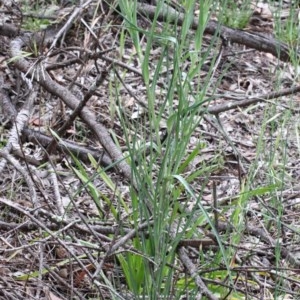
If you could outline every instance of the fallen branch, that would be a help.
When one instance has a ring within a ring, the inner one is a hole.
[[[74,155],[80,159],[85,162],[90,162],[88,155],[92,155],[102,166],[107,167],[113,164],[109,156],[100,149],[97,150],[86,147],[81,146],[77,144],[67,140],[62,139],[58,141],[57,147],[57,151],[58,150],[63,153],[67,153],[71,152]],[[42,146],[46,148],[52,140],[52,137],[46,135],[38,131],[33,130],[26,127],[23,131],[23,135],[26,136],[25,140]]]
[[[263,52],[270,53],[277,57],[281,60],[286,62],[292,60],[291,53],[293,53],[286,44],[278,41],[272,38],[242,30],[229,28],[215,21],[208,21],[204,30],[204,33],[212,35],[219,34],[223,39],[232,43],[236,43],[241,44],[246,46]],[[158,20],[167,20],[174,23],[178,25],[182,25],[185,19],[185,14],[177,11],[169,6],[163,5],[160,10],[158,14]],[[146,15],[151,18],[154,18],[157,12],[157,7],[143,3],[137,3],[137,9],[140,14]],[[191,28],[196,30],[199,26],[198,18],[195,17],[191,23]],[[300,58],[299,52],[297,52],[297,58]]]
[[[24,44],[26,44],[24,38],[17,38],[12,41],[10,45],[11,57],[16,58],[15,62],[15,66],[29,77],[34,79],[36,81],[50,93],[58,97],[69,107],[74,110],[79,106],[80,102],[68,89],[60,85],[52,79],[46,71],[42,64],[32,65],[23,58],[21,49]],[[127,179],[131,180],[131,167],[125,162],[121,151],[114,143],[105,127],[96,120],[96,115],[86,107],[81,110],[80,115],[82,119],[96,136],[105,150],[109,155],[113,161],[118,163],[118,167]]]
[[[206,111],[211,114],[218,115],[216,114],[240,107],[245,107],[256,103],[273,99],[278,98],[284,96],[295,94],[299,92],[300,92],[300,85],[294,87],[282,90],[278,92],[274,92],[266,94],[260,96],[256,96],[250,97],[244,100],[240,101],[226,102],[225,104],[221,104],[216,106],[209,107]]]

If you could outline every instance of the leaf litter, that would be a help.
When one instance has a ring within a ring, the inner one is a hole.
[[[279,262],[281,269],[275,277],[274,252],[274,241],[280,242],[294,258],[299,257],[298,210],[300,201],[298,188],[299,176],[299,145],[298,96],[296,94],[257,103],[249,107],[230,110],[220,113],[217,119],[210,115],[208,120],[202,119],[192,136],[186,152],[190,152],[201,143],[201,150],[184,172],[186,177],[202,167],[215,164],[214,172],[193,179],[190,183],[193,190],[202,197],[204,208],[211,209],[216,199],[220,219],[230,222],[235,205],[241,205],[242,196],[252,197],[242,212],[247,223],[240,225],[246,229],[237,245],[232,236],[228,234],[229,244],[238,247],[234,265],[241,265],[244,258],[247,266],[260,269],[262,273],[252,273],[248,276],[257,283],[243,291],[253,297],[264,291],[271,294],[279,277],[286,292],[295,295],[299,294],[298,264],[285,253]],[[3,212],[1,269],[6,278],[1,284],[3,288],[13,285],[20,289],[18,296],[22,295],[23,282],[19,275],[31,274],[28,292],[33,297],[38,289],[35,285],[38,281],[38,263],[44,263],[42,280],[51,292],[43,292],[45,299],[57,298],[66,299],[71,290],[79,297],[96,295],[100,292],[107,293],[107,289],[95,288],[87,274],[95,268],[91,263],[91,257],[85,254],[84,246],[92,249],[97,238],[82,228],[76,227],[77,232],[64,231],[73,238],[64,240],[62,255],[57,254],[58,241],[30,230],[30,225],[37,230],[32,220],[22,221],[23,216],[12,207],[11,211]],[[247,49],[243,46],[235,44],[227,46],[211,81],[207,95],[217,95],[207,106],[214,106],[231,101],[240,101],[249,96],[265,95],[271,92],[291,87],[297,82],[298,72],[291,64],[278,61],[274,56]],[[95,174],[94,169],[86,165],[87,178],[92,178],[85,184],[72,172],[69,153],[64,153],[64,159],[57,162],[55,170],[60,174],[58,186],[66,213],[76,224],[76,218],[87,218],[94,229],[106,230],[117,239],[119,233],[113,230],[115,223],[109,202],[99,208],[90,196],[93,190],[101,191],[102,200],[106,197],[117,206],[118,201],[117,190],[130,207],[130,195],[127,181],[116,171],[109,171],[110,179],[117,184],[114,192]],[[122,150],[127,152],[123,127],[117,115],[120,107],[124,110],[132,127],[129,142],[139,129],[141,140],[146,132],[151,136],[148,117],[143,106],[147,104],[146,90],[141,77],[134,72],[115,66],[124,83],[116,82],[114,73],[97,91],[97,96],[92,97],[88,105],[94,110],[103,124],[113,132]],[[59,105],[59,101],[50,94],[44,93],[36,104],[29,126],[48,132],[47,125],[53,126],[71,112]],[[113,25],[108,27],[101,37],[103,49],[113,49],[107,56],[123,63],[133,69],[140,70],[140,64],[130,39],[126,38],[124,49],[120,45]],[[51,71],[60,83],[76,90],[80,98],[85,87],[92,83],[96,72],[94,64],[90,61],[81,72],[79,63],[61,70]],[[12,167],[7,166],[1,180],[1,195],[13,199],[15,203],[27,209],[31,208],[28,190],[19,174]],[[39,220],[54,230],[60,229],[51,218],[56,215],[55,201],[49,178],[39,176],[39,193],[41,208],[45,207],[52,215],[44,211]],[[166,57],[155,91],[155,108],[157,113],[164,103],[172,69],[169,65],[173,54],[171,50]],[[99,145],[83,123],[76,120],[73,130],[68,132],[68,139],[77,143],[98,149]],[[269,33],[272,19],[271,9],[262,4],[256,8],[254,25],[250,30],[260,30]],[[153,46],[149,61],[150,76],[152,79],[163,48],[158,44]],[[113,281],[119,276],[120,266],[112,259],[112,266],[109,260],[103,264],[106,277]],[[54,272],[67,269],[68,275],[64,278],[73,277],[73,287],[60,283]],[[93,39],[89,38],[86,28],[80,27],[71,33],[80,41],[80,32],[84,32],[86,47],[93,44]],[[250,191],[244,193],[242,179],[250,173],[253,179]],[[51,63],[77,56],[75,49],[71,56],[52,56]],[[190,201],[186,205],[192,209],[195,201],[183,193],[181,201]],[[120,213],[121,221],[126,223],[130,209]],[[198,78],[204,82],[208,70],[203,67]],[[278,227],[277,213],[279,201],[282,231]],[[237,285],[240,289],[249,278],[242,276]],[[43,241],[43,258],[37,257],[37,251]],[[98,61],[98,68],[107,68],[105,59]],[[165,129],[168,115],[164,115],[160,128]],[[182,67],[183,77],[190,66],[187,61]],[[172,104],[175,108],[180,104],[175,93]],[[213,39],[207,35],[205,41],[207,49]],[[240,229],[227,227],[223,230],[230,232]],[[73,46],[71,38],[65,40],[68,46]],[[15,94],[11,99],[17,103],[20,99]],[[267,223],[264,219],[268,215],[274,216]],[[95,217],[99,214],[103,216],[103,222]],[[27,155],[31,146],[24,145]],[[191,86],[198,86],[199,82],[190,82]],[[117,21],[114,16],[105,22]],[[24,230],[18,232],[18,223]],[[10,290],[8,299],[14,299]],[[114,242],[110,238],[103,244]],[[209,58],[204,66],[209,67]],[[158,161],[155,170],[160,170]],[[146,44],[140,45],[144,51]],[[191,106],[195,98],[191,96]],[[125,286],[120,283],[120,290]],[[251,260],[246,259],[251,254]]]

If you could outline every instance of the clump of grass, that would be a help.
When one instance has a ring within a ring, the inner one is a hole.
[[[45,29],[50,25],[51,25],[51,19],[46,17],[52,17],[55,12],[59,7],[57,6],[55,0],[50,3],[46,3],[43,1],[34,1],[34,3],[31,2],[33,1],[25,1],[21,3],[21,10],[24,15],[23,17],[24,19],[22,23],[22,27],[24,30],[35,31],[39,31]]]
[[[252,13],[251,8],[251,1],[238,1],[228,0],[225,0],[221,1],[216,1],[213,5],[218,6],[219,10],[218,15],[218,20],[223,24],[228,26],[229,27],[233,28],[242,29],[246,27],[248,23]]]
[[[288,44],[290,48],[290,57],[292,58],[292,62],[295,68],[296,72],[296,77],[300,76],[299,75],[298,67],[299,63],[299,57],[298,53],[299,43],[299,32],[300,28],[299,21],[299,14],[298,9],[295,3],[291,3],[289,8],[288,15],[282,21],[283,17],[282,14],[283,10],[280,4],[274,12],[274,31],[275,35],[279,40]]]
[[[205,81],[192,86],[191,82],[197,81],[199,71],[204,61],[201,56],[203,32],[204,27],[199,26],[196,42],[192,44],[195,49],[190,50],[190,26],[193,19],[196,1],[185,1],[185,19],[180,29],[175,26],[173,35],[168,30],[157,33],[157,19],[151,20],[153,26],[148,30],[141,30],[137,24],[135,8],[136,1],[120,1],[120,6],[128,36],[130,37],[142,67],[144,83],[147,91],[147,130],[142,118],[140,128],[130,129],[130,121],[120,108],[118,115],[121,120],[127,141],[133,174],[139,186],[139,191],[132,190],[132,196],[134,223],[138,224],[139,220],[148,220],[149,224],[146,234],[141,233],[139,240],[133,241],[137,252],[142,254],[130,254],[119,257],[129,289],[136,295],[148,296],[151,300],[156,298],[158,294],[162,296],[176,295],[177,300],[187,291],[192,294],[195,287],[193,283],[184,284],[177,271],[170,266],[176,263],[176,251],[179,241],[187,236],[199,234],[192,230],[194,223],[200,225],[207,222],[213,226],[211,216],[201,204],[201,195],[194,192],[189,183],[199,176],[203,176],[213,171],[213,165],[209,166],[204,170],[185,176],[184,173],[191,160],[196,156],[204,145],[200,142],[191,154],[187,151],[191,136],[201,120],[199,113],[205,100],[205,91],[210,83],[209,75]],[[205,25],[209,17],[209,7],[210,1],[201,4],[203,9],[199,17],[199,23]],[[156,95],[163,70],[168,74],[165,79],[166,95]],[[153,64],[151,53],[154,45],[159,45],[161,49],[160,54],[156,56],[155,70],[150,70],[149,65]],[[192,212],[188,212],[186,204],[181,204],[179,199],[184,195],[186,203],[193,201],[195,207]],[[159,137],[162,123],[166,124],[167,138],[162,142]],[[182,71],[182,65],[186,59],[191,59],[193,63],[188,72]],[[228,266],[226,253],[221,250],[220,259]],[[158,2],[157,11],[164,5],[162,0]],[[141,38],[146,39],[146,46],[142,47]],[[189,95],[193,95],[193,103]],[[144,270],[140,274],[137,270]],[[169,28],[167,23],[164,28]],[[117,103],[122,103],[121,98]]]

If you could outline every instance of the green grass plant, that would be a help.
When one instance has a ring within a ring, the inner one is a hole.
[[[193,190],[192,183],[201,176],[207,176],[221,166],[216,158],[215,163],[204,165],[198,170],[185,174],[186,168],[206,145],[200,142],[189,152],[188,147],[191,136],[201,121],[201,112],[206,101],[212,101],[205,97],[206,91],[211,84],[212,68],[208,73],[207,77],[197,84],[192,86],[208,56],[207,52],[202,53],[204,27],[210,15],[213,1],[201,1],[198,27],[193,50],[188,47],[191,41],[189,30],[193,18],[196,1],[183,2],[185,10],[184,22],[180,28],[173,24],[173,34],[167,21],[160,33],[156,30],[158,26],[157,18],[151,19],[151,26],[148,30],[139,28],[132,10],[136,6],[136,1],[131,1],[130,6],[120,5],[128,35],[132,39],[143,74],[144,83],[147,90],[147,119],[140,119],[140,128],[136,128],[136,136],[131,130],[126,132],[126,128],[131,128],[129,118],[119,110],[118,116],[121,120],[125,133],[132,170],[140,190],[131,190],[134,207],[133,219],[135,224],[140,220],[149,220],[148,230],[133,242],[139,254],[122,255],[121,262],[129,288],[136,295],[156,299],[159,295],[166,297],[173,293],[178,299],[187,292],[192,299],[196,297],[194,281],[190,277],[174,279],[176,271],[168,266],[177,263],[176,249],[180,240],[197,236],[197,227],[206,224],[214,234],[220,249],[214,255],[213,261],[209,262],[199,253],[199,258],[203,265],[209,267],[226,266],[224,271],[211,272],[206,278],[212,280],[226,280],[229,284],[236,280],[241,280],[237,273],[229,271],[235,264],[236,247],[241,243],[247,223],[246,216],[250,202],[255,197],[260,198],[274,193],[281,188],[278,180],[270,180],[263,186],[252,186],[257,174],[258,161],[254,162],[251,174],[242,184],[240,193],[233,206],[228,208],[231,212],[230,224],[235,228],[234,232],[227,232],[221,237],[215,229],[212,211],[201,205],[202,194]],[[239,3],[227,0],[219,2],[219,20],[225,25],[236,28],[245,28],[251,15],[250,1]],[[211,284],[209,286],[215,295],[222,298],[231,293],[232,299],[240,299],[242,293]],[[166,92],[163,96],[156,93],[163,68],[170,69],[165,78]],[[155,70],[151,73],[149,66],[153,61],[151,54],[154,46],[161,46],[161,52],[156,59]],[[167,137],[162,143],[158,137],[162,122],[166,125]],[[181,70],[183,62],[188,59],[192,62],[188,72]],[[135,279],[137,264],[144,273],[141,280]],[[175,223],[177,227],[176,238],[170,240],[170,233]],[[224,248],[222,243],[223,239],[228,239],[233,246]],[[188,214],[187,203],[193,200],[194,208]],[[258,143],[258,153],[262,149],[264,141],[262,138]],[[143,49],[139,43],[143,38],[148,42]],[[164,1],[158,1],[157,11],[164,5]],[[268,127],[267,121],[261,128],[262,134]],[[275,224],[280,227],[281,222],[279,216]],[[279,263],[281,256],[278,246],[277,253]],[[272,174],[273,179],[284,174]],[[186,203],[179,202],[183,195]],[[267,211],[265,218],[270,219]],[[170,61],[169,53],[173,53]],[[215,62],[216,57],[210,59]],[[146,127],[143,122],[148,122]],[[144,151],[148,146],[148,152]]]
[[[285,189],[286,184],[292,184],[292,179],[288,174],[287,164],[288,160],[287,153],[288,141],[292,136],[293,131],[290,124],[292,115],[290,109],[283,112],[279,109],[280,105],[279,98],[278,102],[270,103],[265,111],[260,133],[257,143],[257,157],[252,163],[249,173],[247,183],[245,186],[245,192],[249,198],[245,204],[249,203],[253,195],[259,205],[263,223],[268,232],[273,232],[272,237],[274,241],[274,252],[275,266],[280,268],[283,258],[283,254],[281,249],[282,244],[283,228],[290,226],[283,221],[284,209],[281,191]],[[283,287],[282,272],[278,272],[276,278],[276,284],[273,295],[274,299],[280,299],[286,295]],[[261,176],[261,167],[265,170],[263,173],[265,177],[266,186],[256,186],[252,183],[259,181],[258,177]]]
[[[274,10],[273,14],[275,22],[274,23],[274,33],[277,39],[289,45],[289,50],[293,65],[295,69],[294,71],[296,76],[295,77],[296,81],[299,77],[299,73],[298,69],[299,61],[299,56],[298,52],[299,44],[299,31],[300,27],[299,22],[299,12],[297,7],[298,3],[293,1],[289,6],[287,15],[286,12],[284,17],[281,15],[288,10],[286,8],[284,11],[282,7],[283,3],[279,2],[278,7]]]
[[[55,1],[50,3],[46,3],[43,1],[21,1],[21,4],[20,2],[22,12],[26,14],[32,14],[32,16],[24,16],[24,20],[22,24],[22,28],[25,30],[33,31],[37,31],[45,29],[51,24],[51,18],[46,18],[52,16],[56,13],[54,12],[59,8],[56,4],[55,6]],[[39,17],[38,16],[42,16],[43,14],[43,18]],[[36,15],[37,17],[33,17]]]
[[[232,28],[243,29],[246,27],[252,14],[251,6],[252,2],[252,1],[248,0],[244,1],[226,0],[223,0],[221,1],[214,1],[214,7],[218,7],[218,20],[223,24],[227,26]]]
[[[178,299],[186,292],[193,294],[193,284],[182,287],[182,279],[174,280],[175,270],[169,266],[176,263],[176,251],[179,241],[185,237],[195,234],[191,229],[195,223],[200,224],[207,222],[214,228],[210,213],[201,205],[201,195],[196,195],[188,181],[192,181],[200,175],[207,174],[213,171],[214,166],[207,166],[206,170],[196,171],[184,178],[184,172],[187,166],[205,145],[201,141],[189,155],[188,146],[191,136],[201,120],[200,111],[204,102],[205,90],[207,86],[198,85],[192,87],[190,82],[198,78],[198,71],[204,61],[200,55],[202,42],[202,37],[197,36],[197,42],[194,50],[191,54],[189,48],[190,38],[189,29],[194,16],[194,9],[197,1],[185,1],[186,16],[180,29],[173,25],[173,33],[169,30],[168,23],[164,25],[164,29],[161,33],[157,33],[158,22],[155,17],[151,20],[152,24],[149,30],[141,29],[137,25],[133,9],[137,1],[119,1],[124,20],[124,24],[135,48],[142,68],[144,83],[147,90],[147,119],[140,119],[140,127],[135,128],[136,133],[132,133],[130,122],[123,109],[118,110],[118,114],[125,132],[133,175],[137,182],[139,189],[131,191],[133,202],[133,223],[138,224],[140,220],[150,220],[147,232],[141,234],[140,238],[134,242],[137,252],[143,254],[128,253],[119,257],[128,287],[136,296],[149,297],[149,299],[157,299],[159,294],[162,297],[168,297],[175,292]],[[157,89],[163,68],[167,68],[166,87],[166,96],[157,95]],[[151,74],[149,66],[153,61],[151,55],[154,45],[162,47],[160,54],[156,59],[155,69]],[[186,205],[181,205],[178,200],[183,194],[186,198],[186,202],[195,201],[195,207],[193,211],[188,213]],[[188,56],[195,62],[191,67],[191,71],[185,76],[181,67]],[[210,2],[201,3],[207,14],[200,15],[201,24],[205,24],[209,18],[208,9]],[[162,143],[159,138],[159,134],[162,122],[166,124],[168,136]],[[199,104],[187,111],[190,106],[190,93]],[[221,250],[220,259],[229,267],[225,251]],[[145,48],[141,48],[140,43],[141,38],[147,41]],[[160,0],[157,5],[157,13],[165,2]],[[198,32],[203,34],[203,27],[199,27]],[[143,270],[143,275],[137,276],[138,271]],[[148,122],[147,130],[142,122]],[[172,61],[168,58],[172,52]],[[210,83],[207,77],[206,85]],[[121,98],[116,103],[122,103]],[[147,154],[143,149],[148,148]],[[219,243],[222,250],[221,239]],[[215,230],[216,235],[218,240],[218,234]]]

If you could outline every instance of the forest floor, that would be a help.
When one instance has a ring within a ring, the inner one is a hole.
[[[0,298],[6,299],[200,299],[201,295],[207,299],[300,299],[300,253],[299,249],[300,159],[300,111],[298,54],[282,61],[268,51],[262,52],[259,47],[233,42],[231,36],[204,33],[198,62],[192,54],[197,48],[196,30],[189,28],[184,41],[180,41],[183,29],[179,24],[158,18],[153,32],[151,16],[140,12],[157,8],[151,5],[137,6],[137,22],[133,24],[124,17],[125,12],[111,1],[86,1],[87,6],[63,5],[40,1],[39,14],[34,13],[29,2],[1,2],[0,55],[1,104],[0,199],[1,214],[0,227]],[[251,18],[243,30],[233,29],[233,35],[246,33],[275,42],[273,6],[263,4],[252,7]],[[155,202],[147,203],[153,194],[153,199],[171,199],[167,206],[155,207]],[[286,22],[290,4],[282,8],[280,22]],[[35,42],[27,43],[25,32],[36,32]],[[151,230],[157,234],[154,239],[164,239],[161,248],[151,238]],[[165,166],[171,174],[160,181],[160,173]],[[171,159],[165,164],[165,156],[176,157],[182,152],[181,160]],[[184,10],[178,1],[171,1],[174,9]],[[199,6],[196,0],[194,16],[199,16]],[[149,48],[149,34],[154,32],[153,41]],[[60,28],[64,34],[54,41]],[[164,217],[159,216],[162,208],[166,211]],[[212,12],[210,22],[217,21]],[[181,46],[182,56],[176,57]],[[176,132],[181,127],[187,132]],[[45,11],[48,18],[41,18]]]

